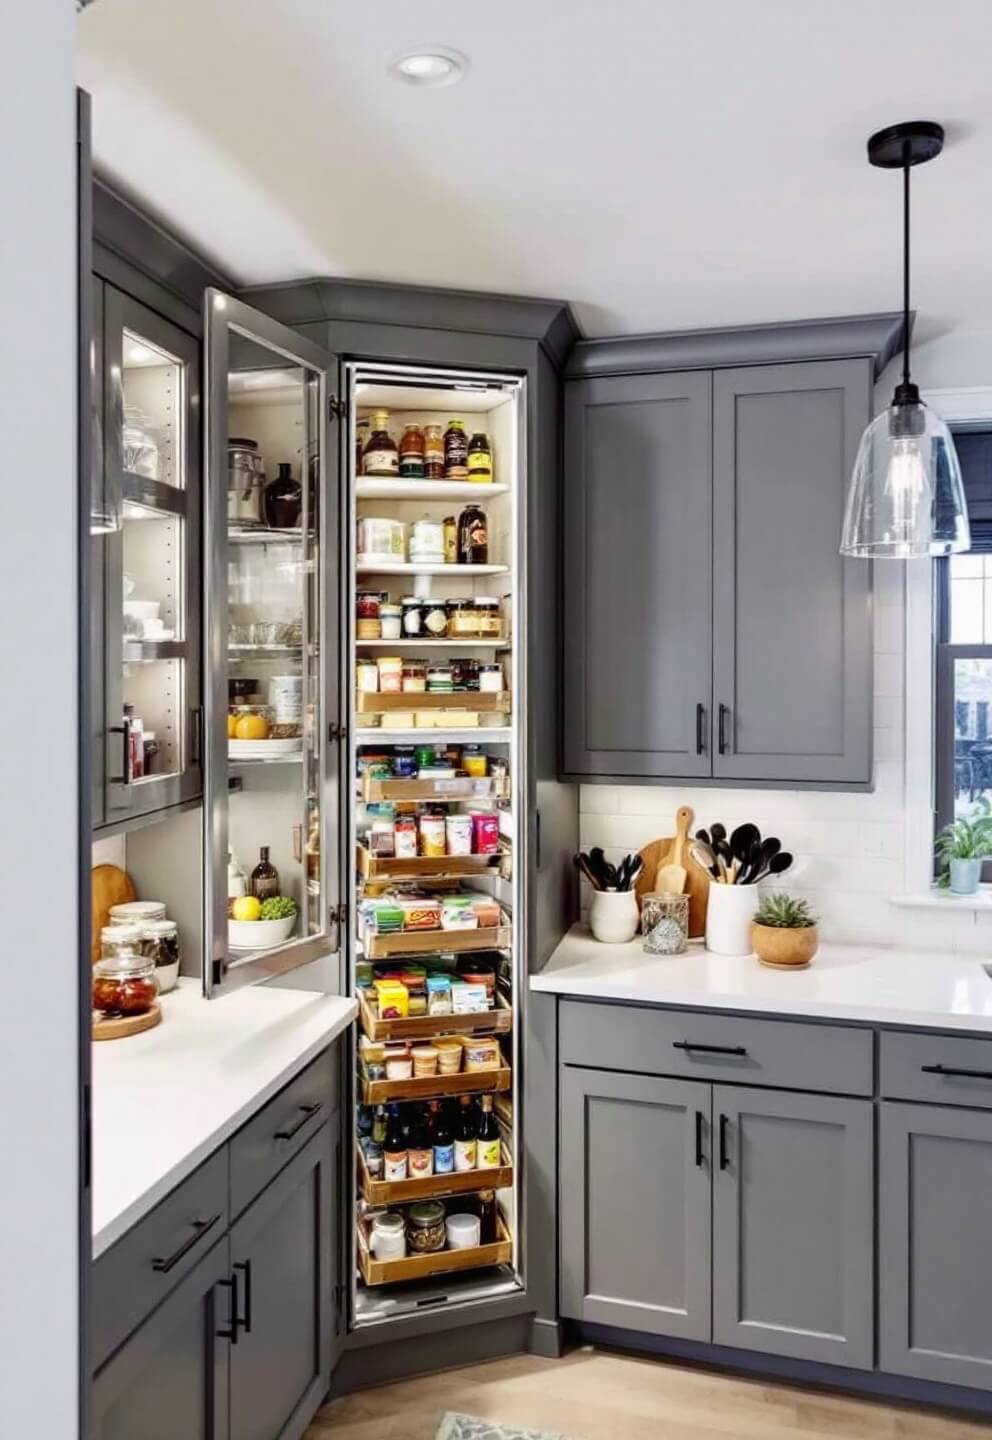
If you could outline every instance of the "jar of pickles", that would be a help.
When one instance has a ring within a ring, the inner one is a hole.
[[[417,1254],[432,1253],[442,1250],[445,1244],[445,1207],[440,1201],[431,1200],[411,1205],[407,1211],[406,1226],[406,1235],[410,1251]]]

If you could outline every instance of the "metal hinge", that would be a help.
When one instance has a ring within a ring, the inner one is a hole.
[[[328,419],[331,421],[344,419],[347,414],[347,402],[339,398],[337,395],[332,394],[328,396]]]
[[[332,742],[344,741],[347,734],[347,727],[337,722],[331,722],[328,726],[328,739]]]
[[[329,921],[333,924],[344,924],[347,918],[347,913],[348,907],[346,902],[329,907]]]

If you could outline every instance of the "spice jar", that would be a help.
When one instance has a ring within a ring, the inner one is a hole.
[[[429,424],[424,427],[424,476],[428,479],[444,479],[444,461],[445,451],[442,427],[438,424]]]
[[[405,426],[399,445],[399,473],[401,478],[420,479],[425,477],[425,437],[423,431],[419,425],[412,423]]]
[[[153,961],[133,948],[103,958],[93,967],[92,1004],[94,1009],[105,1014],[134,1016],[147,1013],[154,1005],[159,989]]]
[[[501,664],[496,663],[482,664],[479,667],[478,685],[481,692],[486,693],[501,693],[503,689],[503,669]]]
[[[405,1258],[406,1253],[405,1223],[402,1214],[395,1212],[386,1212],[376,1216],[372,1223],[370,1245],[372,1252],[377,1260],[393,1260]]]
[[[407,1212],[406,1234],[410,1250],[416,1253],[431,1253],[443,1250],[445,1243],[445,1207],[440,1201],[432,1200],[418,1203],[410,1206]]]
[[[482,596],[477,596],[474,601],[478,634],[482,637],[488,639],[498,639],[502,637],[503,625],[500,601],[498,597]]]
[[[401,603],[401,617],[402,633],[405,638],[416,638],[422,633],[423,625],[423,603],[419,597],[403,597]]]
[[[666,893],[652,893],[644,896],[642,910],[643,949],[648,954],[671,955],[684,953],[687,949],[689,920],[689,898],[686,894]]]
[[[381,633],[381,639],[400,639],[402,635],[402,618],[403,610],[400,604],[387,602],[380,603],[379,610]]]
[[[404,660],[402,672],[402,692],[419,693],[427,690],[427,667],[425,662],[414,660]]]
[[[154,963],[160,994],[168,993],[177,985],[180,963],[180,953],[177,923],[170,920],[160,920],[145,924],[143,932],[142,953]]]

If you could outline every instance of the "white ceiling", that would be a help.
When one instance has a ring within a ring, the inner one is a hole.
[[[944,156],[914,176],[914,302],[919,312],[917,337],[992,328],[992,286],[989,282],[992,2],[986,0],[437,0],[96,0],[80,16],[80,81],[93,94],[95,152],[102,169],[243,282],[338,275],[568,298],[586,334],[660,330],[895,309],[900,304],[900,179],[867,165],[863,143],[874,128],[914,117],[940,120],[949,132]],[[457,48],[472,60],[468,77],[455,87],[422,91],[389,78],[386,63],[398,50],[434,42]]]

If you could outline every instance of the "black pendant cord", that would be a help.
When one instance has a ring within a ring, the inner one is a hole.
[[[904,271],[903,300],[904,342],[902,381],[903,385],[908,387],[910,383],[910,186],[910,152],[908,142],[904,151],[903,180],[904,203],[903,250]]]

